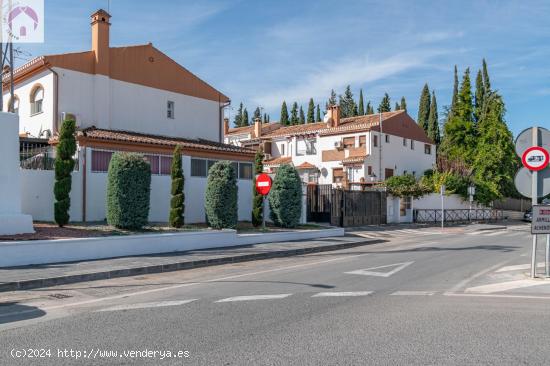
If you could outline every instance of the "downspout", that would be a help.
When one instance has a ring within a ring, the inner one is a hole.
[[[54,77],[54,109],[53,114],[52,135],[53,135],[58,132],[58,116],[59,92],[58,87],[59,81],[59,77],[58,73],[49,66],[47,66],[47,69],[51,71],[53,73]]]
[[[86,222],[86,208],[87,202],[86,197],[87,169],[87,147],[83,145],[82,176],[82,220],[85,224]]]

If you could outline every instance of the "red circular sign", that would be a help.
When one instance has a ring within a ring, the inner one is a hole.
[[[272,185],[272,181],[269,175],[264,173],[257,175],[256,182],[256,190],[259,194],[263,195],[267,195],[268,194],[270,190]]]
[[[536,146],[526,149],[522,157],[522,162],[524,166],[530,170],[535,171],[539,171],[544,169],[549,165],[550,156],[547,150],[541,147]]]

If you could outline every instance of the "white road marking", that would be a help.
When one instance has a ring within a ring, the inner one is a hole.
[[[529,262],[528,264],[516,265],[506,266],[501,268],[494,272],[503,272],[521,270],[526,270],[530,269],[531,265]],[[537,265],[537,267],[545,267],[545,263],[543,262],[539,262]]]
[[[350,297],[361,296],[365,296],[369,295],[373,293],[373,291],[358,291],[354,292],[323,292],[315,294],[311,297]]]
[[[217,303],[228,302],[244,301],[265,300],[282,299],[290,296],[293,294],[275,294],[273,295],[257,295],[241,296],[231,297],[223,299],[216,301]]]
[[[500,231],[494,231],[483,235],[489,237],[491,236],[494,236],[501,235],[506,233],[506,231],[502,230],[498,230]]]
[[[460,282],[451,288],[447,293],[453,293],[464,287],[469,283],[475,279],[488,273],[493,271],[498,268],[503,266],[515,259],[509,259],[487,268],[471,276]]]
[[[480,294],[460,293],[447,292],[443,294],[444,296],[457,297],[477,297],[500,298],[510,298],[531,299],[535,299],[550,300],[550,296],[545,296],[523,295],[516,295],[494,294]]]
[[[413,263],[413,261],[410,262],[398,263],[369,268],[365,269],[355,270],[357,271],[343,272],[346,274],[352,274],[370,276],[384,277],[386,278],[400,271]],[[396,267],[392,270],[387,272],[373,271],[379,269],[388,268],[391,267]]]
[[[435,294],[435,292],[431,291],[397,291],[391,294],[393,296],[431,296]]]
[[[164,301],[145,303],[141,303],[122,305],[115,306],[99,310],[100,312],[112,311],[131,310],[136,309],[155,308],[159,307],[178,306],[190,303],[195,301],[198,299],[187,299],[189,300],[173,301]]]
[[[520,280],[510,281],[492,284],[472,287],[465,290],[466,293],[475,293],[488,294],[523,288],[528,287],[544,285],[550,285],[550,282],[528,279]]]
[[[473,232],[467,232],[466,235],[479,235],[484,233],[481,231],[475,231]]]

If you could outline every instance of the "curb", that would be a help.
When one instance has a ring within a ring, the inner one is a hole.
[[[384,242],[385,241],[376,239],[357,242],[352,242],[315,247],[293,249],[251,254],[238,255],[218,258],[190,261],[182,261],[166,264],[137,267],[72,275],[8,282],[0,284],[0,292],[18,291],[49,287],[68,284],[142,275],[177,271],[203,267],[259,260],[301,255],[322,252],[339,250]]]

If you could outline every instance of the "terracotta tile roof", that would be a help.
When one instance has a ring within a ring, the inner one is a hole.
[[[290,157],[278,157],[266,161],[264,162],[264,166],[277,166],[285,164],[291,164],[292,162],[292,158]]]
[[[251,125],[242,127],[240,127],[230,128],[226,136],[242,134],[249,134],[253,133],[254,129],[254,124]],[[263,123],[262,126],[262,135],[267,134],[271,132],[280,128],[281,127],[280,123],[276,122],[272,122],[268,123]]]
[[[365,161],[366,155],[362,155],[360,156],[355,156],[342,159],[342,163],[345,164],[358,163],[362,163]]]
[[[262,134],[262,138],[269,138],[285,136],[289,136],[305,134],[310,133],[316,133],[322,130],[327,128],[326,123],[322,122],[315,123],[311,123],[281,127],[267,134]]]
[[[296,167],[298,169],[316,169],[318,168],[314,165],[308,162],[304,162]]]
[[[160,146],[174,147],[179,145],[185,148],[205,150],[220,152],[227,152],[249,154],[255,154],[255,150],[240,147],[236,146],[203,139],[192,139],[155,135],[126,131],[101,129],[94,127],[90,127],[78,132],[78,137],[83,137],[94,140],[100,140],[114,142],[145,144]]]

